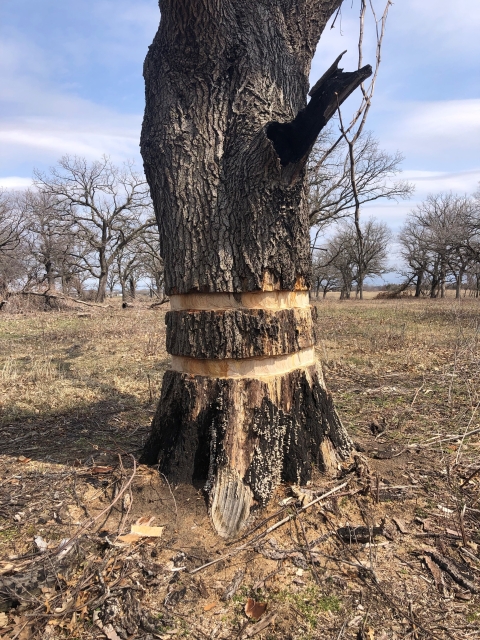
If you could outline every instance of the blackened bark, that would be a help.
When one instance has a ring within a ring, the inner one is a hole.
[[[314,365],[268,381],[253,379],[231,380],[187,375],[168,370],[164,377],[162,394],[154,420],[152,434],[145,448],[142,462],[157,464],[173,483],[191,483],[205,487],[210,494],[217,484],[217,491],[212,500],[211,517],[219,533],[229,537],[237,532],[239,524],[235,518],[231,519],[228,505],[247,516],[252,505],[264,506],[268,501],[274,488],[282,481],[304,484],[310,479],[313,463],[322,470],[331,472],[329,451],[332,446],[343,458],[349,456],[351,444],[339,421],[330,396],[317,369]],[[218,487],[218,477],[227,468],[229,475],[228,480]],[[235,500],[228,500],[231,491],[235,492]],[[179,429],[179,415],[183,421]],[[224,497],[218,501],[219,493]]]

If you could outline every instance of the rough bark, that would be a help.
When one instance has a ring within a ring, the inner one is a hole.
[[[264,506],[280,481],[303,484],[310,479],[313,463],[324,471],[333,472],[331,452],[333,447],[341,457],[347,457],[350,452],[350,442],[336,414],[332,400],[316,367],[312,366],[288,374],[263,380],[246,378],[237,380],[187,375],[169,370],[164,377],[161,398],[153,424],[154,428],[142,461],[153,464],[159,463],[161,469],[173,483],[192,483],[204,486],[211,497],[211,518],[218,532],[225,536],[234,535],[254,505]]]
[[[310,309],[288,309],[276,311],[268,311],[261,309],[217,311],[169,311],[166,316],[167,334],[167,350],[170,354],[203,359],[246,358],[264,356],[271,356],[289,354],[315,345],[315,336]]]
[[[370,67],[344,74],[335,62],[313,88],[307,105],[309,67],[318,40],[328,19],[341,3],[337,0],[160,0],[161,24],[145,61],[146,101],[141,148],[156,213],[165,268],[165,292],[171,297],[173,310],[167,315],[167,349],[172,355],[172,370],[165,373],[161,398],[142,460],[158,465],[173,482],[200,482],[206,487],[213,525],[221,535],[234,535],[244,523],[253,504],[264,505],[279,481],[306,482],[313,463],[333,473],[340,459],[349,455],[351,444],[339,420],[313,359],[314,334],[310,307],[295,303],[310,288],[311,270],[306,198],[305,165],[315,138],[339,105],[371,72]],[[205,296],[200,308],[191,295],[196,292]],[[215,304],[219,293],[224,295],[225,307]],[[282,307],[284,292],[291,292],[291,299]],[[175,308],[174,300],[186,302]]]

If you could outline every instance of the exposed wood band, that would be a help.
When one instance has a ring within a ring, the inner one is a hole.
[[[180,356],[172,356],[171,369],[181,373],[206,377],[236,379],[241,378],[262,378],[285,375],[295,370],[315,365],[315,351],[313,346],[295,353],[276,357],[212,360],[214,359],[199,359]]]
[[[172,310],[219,311],[233,309],[254,309],[275,310],[299,308],[308,308],[310,304],[308,291],[263,291],[240,293],[193,293],[170,296],[170,305]]]
[[[317,308],[294,308],[273,311],[260,309],[234,309],[219,311],[193,311],[177,310],[167,312],[165,321],[167,326],[166,339],[167,352],[172,355],[215,360],[230,358],[237,359],[287,355],[315,345],[315,331],[311,313]]]

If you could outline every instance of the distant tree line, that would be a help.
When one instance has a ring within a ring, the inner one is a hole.
[[[340,291],[340,297],[348,299],[355,288],[355,296],[359,295],[359,285],[367,278],[380,277],[388,272],[396,271],[403,279],[403,283],[391,288],[392,295],[399,294],[408,289],[417,297],[444,298],[449,287],[455,289],[457,299],[461,296],[463,288],[475,297],[480,297],[480,192],[470,197],[447,193],[430,195],[410,212],[397,236],[383,223],[371,218],[362,223],[363,243],[363,254],[360,255],[358,239],[353,221],[348,219],[339,223],[323,245],[316,247],[313,253],[314,294],[324,296],[330,291]],[[396,267],[390,261],[395,248],[403,264]]]
[[[415,287],[415,296],[427,295],[433,298],[444,297],[447,286],[454,285],[456,292],[456,298],[460,297],[463,284],[477,298],[480,294],[480,191],[472,197],[461,196],[450,193],[431,195],[409,214],[398,237],[402,257],[406,267],[403,273],[405,277],[405,285],[412,283]]]
[[[0,191],[0,296],[4,297],[7,292],[44,291],[83,298],[93,286],[95,302],[103,303],[108,294],[119,288],[124,298],[135,297],[138,281],[146,283],[152,296],[163,298],[163,269],[152,203],[145,177],[135,171],[132,164],[128,163],[121,167],[115,166],[106,156],[100,161],[89,163],[83,158],[65,156],[48,173],[34,172],[34,188],[21,192]]]
[[[106,157],[90,164],[84,158],[65,156],[48,173],[34,172],[34,188],[15,192],[0,189],[0,301],[9,293],[30,291],[56,293],[79,298],[93,297],[98,304],[120,289],[124,301],[135,298],[139,282],[156,298],[164,300],[164,274],[153,207],[144,175],[136,172],[131,162],[118,167]],[[330,290],[340,292],[340,298],[362,297],[365,281],[392,272],[391,256],[394,242],[403,265],[395,270],[404,278],[394,291],[413,289],[415,296],[444,297],[447,287],[454,287],[458,298],[464,285],[475,297],[480,297],[480,192],[470,197],[447,193],[432,195],[410,212],[399,234],[395,237],[387,225],[373,218],[359,220],[358,207],[380,199],[406,199],[413,193],[413,185],[397,178],[403,158],[399,153],[387,154],[369,132],[361,135],[354,146],[355,181],[351,180],[351,160],[344,140],[329,130],[316,143],[308,169],[309,184],[308,199],[313,270],[313,293],[324,298]]]

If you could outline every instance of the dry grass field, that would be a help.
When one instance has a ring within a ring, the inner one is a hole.
[[[267,510],[254,515],[243,539],[228,545],[211,531],[201,488],[169,486],[156,470],[136,464],[158,397],[162,375],[169,363],[164,344],[164,308],[105,309],[0,315],[0,637],[23,640],[30,638],[167,638],[360,639],[375,640],[435,638],[461,640],[480,637],[480,343],[480,300],[336,300],[328,299],[318,303],[318,355],[323,364],[326,381],[359,452],[335,481],[317,474],[307,489],[280,487]],[[150,521],[152,526],[163,527],[160,537],[121,538],[139,518]],[[332,496],[301,512],[301,505],[346,483]],[[244,612],[249,598],[268,607],[251,618]],[[287,523],[268,533],[267,528],[287,517]]]

